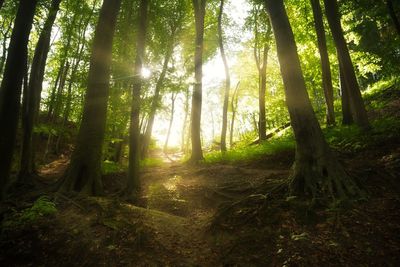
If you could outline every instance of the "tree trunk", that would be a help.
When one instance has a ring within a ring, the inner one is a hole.
[[[233,137],[234,125],[236,113],[236,109],[238,101],[238,93],[240,82],[238,82],[232,96],[231,105],[232,116],[230,128],[230,149],[232,149],[233,145]]]
[[[266,0],[267,9],[273,28],[276,41],[278,57],[285,89],[286,100],[295,137],[296,143],[296,158],[290,185],[291,194],[310,195],[314,198],[338,197],[343,198],[349,195],[354,195],[358,193],[358,188],[352,179],[347,175],[342,167],[334,157],[331,152],[325,140],[311,104],[307,91],[301,68],[293,33],[284,7],[283,0]]]
[[[185,137],[187,130],[187,125],[188,125],[187,121],[189,110],[189,97],[190,99],[189,92],[189,88],[187,88],[185,94],[184,112],[183,129],[182,128],[181,143],[182,147],[181,148],[182,152],[186,153],[187,151],[187,147],[188,143],[185,144]]]
[[[0,76],[2,72],[3,74],[4,63],[5,65],[7,54],[7,42],[8,38],[7,37],[9,33],[12,29],[12,24],[10,24],[6,29],[3,35],[2,44],[2,54],[0,62]],[[4,23],[4,21],[2,26],[5,27]]]
[[[260,69],[260,74],[259,72],[260,77],[259,96],[259,125],[258,129],[259,137],[260,141],[263,141],[267,139],[266,136],[266,104],[265,100],[266,94],[266,71],[268,60],[269,47],[269,43],[267,41],[264,45],[263,54],[263,64],[261,68]],[[270,30],[268,34],[266,35],[270,35]],[[271,28],[268,25],[269,29]]]
[[[339,76],[340,84],[341,96],[342,116],[342,124],[345,125],[350,125],[354,123],[350,105],[348,90],[347,86],[344,80],[343,68],[341,64],[339,62]]]
[[[327,125],[334,125],[335,123],[334,102],[332,81],[330,65],[329,57],[327,48],[326,39],[323,21],[323,17],[321,8],[319,0],[311,0],[311,3],[313,11],[314,23],[317,35],[317,38],[322,70],[322,80],[326,106],[326,121]]]
[[[139,9],[138,28],[136,49],[135,70],[135,75],[132,92],[131,116],[130,123],[129,155],[128,180],[125,194],[136,202],[141,189],[140,175],[139,173],[140,163],[140,124],[139,126],[140,112],[141,93],[142,81],[141,72],[143,65],[143,61],[145,54],[145,47],[147,31],[148,15],[148,0],[141,0]]]
[[[27,96],[27,101],[26,120],[23,128],[23,140],[20,171],[18,177],[19,183],[29,183],[32,175],[32,155],[33,151],[32,142],[32,137],[34,124],[37,120],[39,108],[43,81],[47,57],[50,47],[51,31],[58,12],[61,0],[53,0],[50,7],[48,17],[45,23],[37,44],[36,47],[30,72],[29,85]]]
[[[120,6],[122,0],[104,0],[100,13],[98,23],[95,30],[95,34],[93,42],[88,81],[88,85],[85,100],[82,121],[77,140],[76,147],[72,155],[71,160],[60,187],[60,191],[75,191],[90,195],[98,195],[103,193],[103,189],[101,177],[102,151],[102,147],[104,139],[109,89],[110,69],[112,54],[112,47],[116,21]]]
[[[343,69],[344,82],[346,83],[346,87],[348,90],[348,94],[352,113],[355,123],[364,129],[368,129],[370,126],[366,110],[363,101],[354,69],[341,25],[340,19],[340,15],[337,3],[337,0],[324,0],[325,6],[325,10],[328,21],[337,50],[339,59],[342,65]]]
[[[192,150],[191,155],[190,162],[197,163],[204,159],[202,150],[201,137],[201,122],[202,100],[202,78],[203,50],[204,42],[203,44],[204,34],[204,22],[205,14],[206,0],[192,0],[195,16],[196,33],[194,61],[195,65],[195,81],[192,98],[191,125],[191,136]]]
[[[175,102],[177,95],[178,94],[173,92],[171,96],[171,111],[169,125],[165,142],[163,150],[165,154],[165,152],[167,152],[170,135],[172,127],[174,115],[175,109]]]
[[[226,56],[223,42],[222,21],[224,2],[224,0],[221,0],[220,5],[220,9],[218,17],[218,25],[219,43],[220,51],[222,59],[224,64],[225,74],[225,83],[224,98],[222,118],[221,142],[221,152],[225,152],[227,150],[226,143],[227,128],[228,120],[227,116],[229,100],[230,84],[231,84],[230,77],[229,68]]]
[[[15,20],[12,34],[8,50],[8,56],[6,62],[3,78],[0,89],[0,124],[4,128],[0,137],[0,199],[2,198],[10,173],[15,144],[20,108],[21,87],[26,68],[27,56],[27,49],[29,37],[37,4],[37,0],[20,0],[18,9]]]
[[[388,11],[389,14],[393,22],[397,32],[400,36],[400,23],[393,6],[393,1],[391,0],[386,0],[386,4]]]
[[[142,153],[141,157],[145,159],[148,155],[148,151],[152,134],[152,131],[156,112],[159,104],[160,98],[160,94],[165,78],[168,69],[168,65],[171,57],[173,48],[171,47],[166,53],[164,59],[162,71],[158,79],[156,84],[155,91],[150,110],[148,122],[145,133],[142,146]]]

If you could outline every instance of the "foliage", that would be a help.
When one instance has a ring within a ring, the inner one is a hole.
[[[7,229],[21,227],[35,223],[38,220],[45,217],[53,215],[57,212],[56,204],[50,200],[48,196],[41,196],[33,203],[32,207],[23,210],[19,212],[14,210],[11,216],[4,219],[2,223],[2,230]]]

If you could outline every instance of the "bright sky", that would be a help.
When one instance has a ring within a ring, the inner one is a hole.
[[[215,138],[219,136],[221,130],[222,102],[221,94],[225,77],[224,66],[218,49],[217,55],[203,65],[203,95],[202,118],[202,133],[203,143],[208,144]],[[226,6],[225,11],[230,20],[234,21],[239,29],[235,34],[240,40],[247,37],[245,32],[241,31],[249,6],[245,0],[233,0]],[[169,141],[169,146],[176,146],[180,145],[183,126],[184,116],[183,108],[184,100],[182,97],[177,99],[175,116]],[[169,114],[164,114],[156,118],[154,130],[154,135],[159,146],[163,146],[165,140],[168,127]],[[234,53],[241,49],[239,44],[234,44],[230,43],[226,48],[228,56],[229,67],[233,66],[236,60]],[[236,77],[232,77],[232,85],[236,83]],[[228,31],[224,33],[227,36],[234,34]],[[241,33],[244,36],[237,36],[237,32]],[[163,101],[169,101],[169,97]]]

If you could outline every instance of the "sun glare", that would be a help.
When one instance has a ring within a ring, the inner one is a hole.
[[[150,78],[151,74],[151,70],[145,67],[142,67],[141,74],[142,78],[146,79]]]

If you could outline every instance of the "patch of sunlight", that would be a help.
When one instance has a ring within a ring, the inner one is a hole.
[[[181,181],[182,177],[178,175],[174,175],[172,178],[167,181],[168,182],[163,183],[164,187],[169,191],[176,191],[177,189],[177,184]]]

